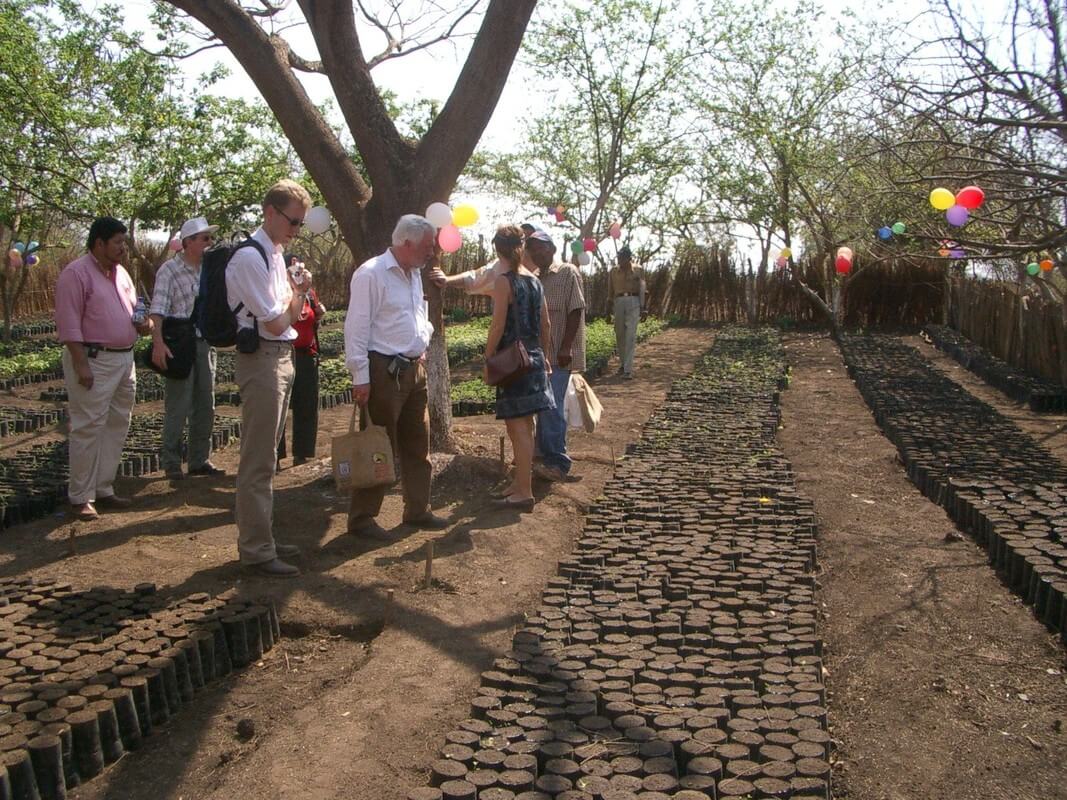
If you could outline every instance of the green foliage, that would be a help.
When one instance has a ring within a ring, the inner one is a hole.
[[[597,319],[588,323],[586,329],[586,350],[587,374],[595,375],[604,369],[615,350],[614,326],[602,319]],[[451,397],[452,403],[467,402],[487,405],[495,401],[495,388],[486,385],[481,378],[474,378],[452,385]],[[668,327],[665,321],[651,317],[638,324],[637,341],[643,341],[656,335]]]
[[[0,378],[4,379],[26,375],[53,372],[61,369],[63,346],[56,345],[47,347],[31,352],[27,352],[0,358]]]
[[[518,153],[487,157],[485,165],[475,169],[476,177],[535,207],[564,204],[574,235],[604,237],[612,221],[619,221],[628,231],[639,226],[658,232],[677,225],[691,211],[677,190],[681,174],[693,163],[694,150],[687,140],[683,90],[694,60],[708,44],[700,16],[676,0],[614,0],[592,4],[570,1],[542,16],[524,42],[534,67],[544,79],[570,88],[525,123],[525,143]]]
[[[340,394],[352,387],[352,379],[351,374],[345,365],[343,357],[321,359],[319,365],[319,378],[320,394],[325,395]]]

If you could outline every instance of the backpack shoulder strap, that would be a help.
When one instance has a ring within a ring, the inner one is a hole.
[[[249,237],[242,242],[238,243],[231,254],[230,259],[239,250],[246,247],[254,247],[262,257],[269,278],[270,269],[270,265],[268,257],[262,245],[251,237]],[[234,308],[232,313],[237,314],[245,307],[242,301]],[[249,316],[253,316],[254,323],[258,328],[258,321],[253,315],[249,314]]]

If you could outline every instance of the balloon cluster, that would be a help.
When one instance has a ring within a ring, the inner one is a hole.
[[[564,222],[566,208],[561,204],[554,206],[546,206],[546,213],[550,216],[554,217],[556,222],[559,223]]]
[[[572,254],[577,257],[577,263],[582,266],[590,265],[593,256],[589,255],[597,250],[597,241],[593,238],[586,238],[584,239],[576,239],[570,243],[570,247]]]
[[[462,237],[459,228],[474,225],[479,219],[479,212],[471,204],[459,204],[453,209],[443,202],[433,202],[426,210],[425,216],[438,230],[438,243],[443,252],[450,253],[457,251],[462,246]]]
[[[1026,265],[1026,271],[1031,276],[1035,276],[1042,272],[1051,272],[1054,268],[1055,264],[1053,260],[1049,258],[1047,253],[1043,253],[1040,261],[1034,260]]]
[[[853,252],[850,248],[844,246],[838,248],[835,261],[835,268],[837,273],[842,275],[847,274],[852,270]]]
[[[964,250],[959,246],[957,242],[950,240],[941,240],[938,254],[942,257],[946,257],[956,259],[964,258],[966,254]]]
[[[779,255],[775,261],[775,265],[780,269],[785,268],[788,264],[788,259],[792,256],[792,252],[790,248],[786,247],[781,250]]]
[[[33,266],[40,262],[36,253],[40,248],[39,242],[35,241],[30,241],[26,243],[20,241],[16,241],[8,252],[8,265],[10,269],[16,270],[22,268],[23,265],[28,266]]]
[[[983,204],[985,196],[984,192],[979,186],[966,186],[954,195],[948,189],[940,187],[931,191],[929,201],[932,207],[945,212],[946,222],[955,227],[962,227],[968,220],[971,213]]]
[[[899,221],[890,226],[883,226],[877,230],[877,237],[883,241],[890,241],[894,235],[900,236],[906,232],[906,225],[902,222]]]

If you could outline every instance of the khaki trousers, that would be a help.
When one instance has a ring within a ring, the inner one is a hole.
[[[370,357],[370,395],[367,412],[372,423],[386,427],[400,471],[404,501],[404,519],[414,518],[429,512],[431,474],[432,470],[428,455],[429,443],[429,424],[427,406],[426,372],[421,363],[403,371],[398,379],[388,376],[387,367],[390,359],[371,352]],[[366,524],[378,515],[388,486],[380,486],[367,489],[357,489],[352,492],[348,524],[350,530]]]
[[[88,390],[79,384],[69,351],[65,347],[62,358],[64,377],[68,396],[69,432],[69,502],[78,505],[114,495],[113,483],[120,463],[123,446],[129,428],[136,386],[133,352],[100,352],[88,361],[93,377],[93,385]]]
[[[258,351],[251,354],[237,353],[235,375],[241,398],[241,441],[236,493],[236,515],[238,531],[238,550],[240,561],[245,564],[266,563],[276,557],[273,529],[273,480],[276,462],[276,452],[288,407],[294,374],[292,345],[261,339]]]
[[[636,296],[620,296],[615,298],[613,311],[616,340],[616,347],[620,360],[621,371],[627,375],[632,374],[633,369],[637,330],[640,319],[640,299]]]

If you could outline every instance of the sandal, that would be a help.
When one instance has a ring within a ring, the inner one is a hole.
[[[492,501],[492,507],[496,509],[503,509],[514,510],[520,512],[528,512],[533,510],[535,503],[535,498],[530,498],[525,500],[511,501],[510,496]]]
[[[490,499],[495,500],[502,500],[510,496],[514,493],[514,489],[510,486],[502,489],[492,491],[489,495]]]

